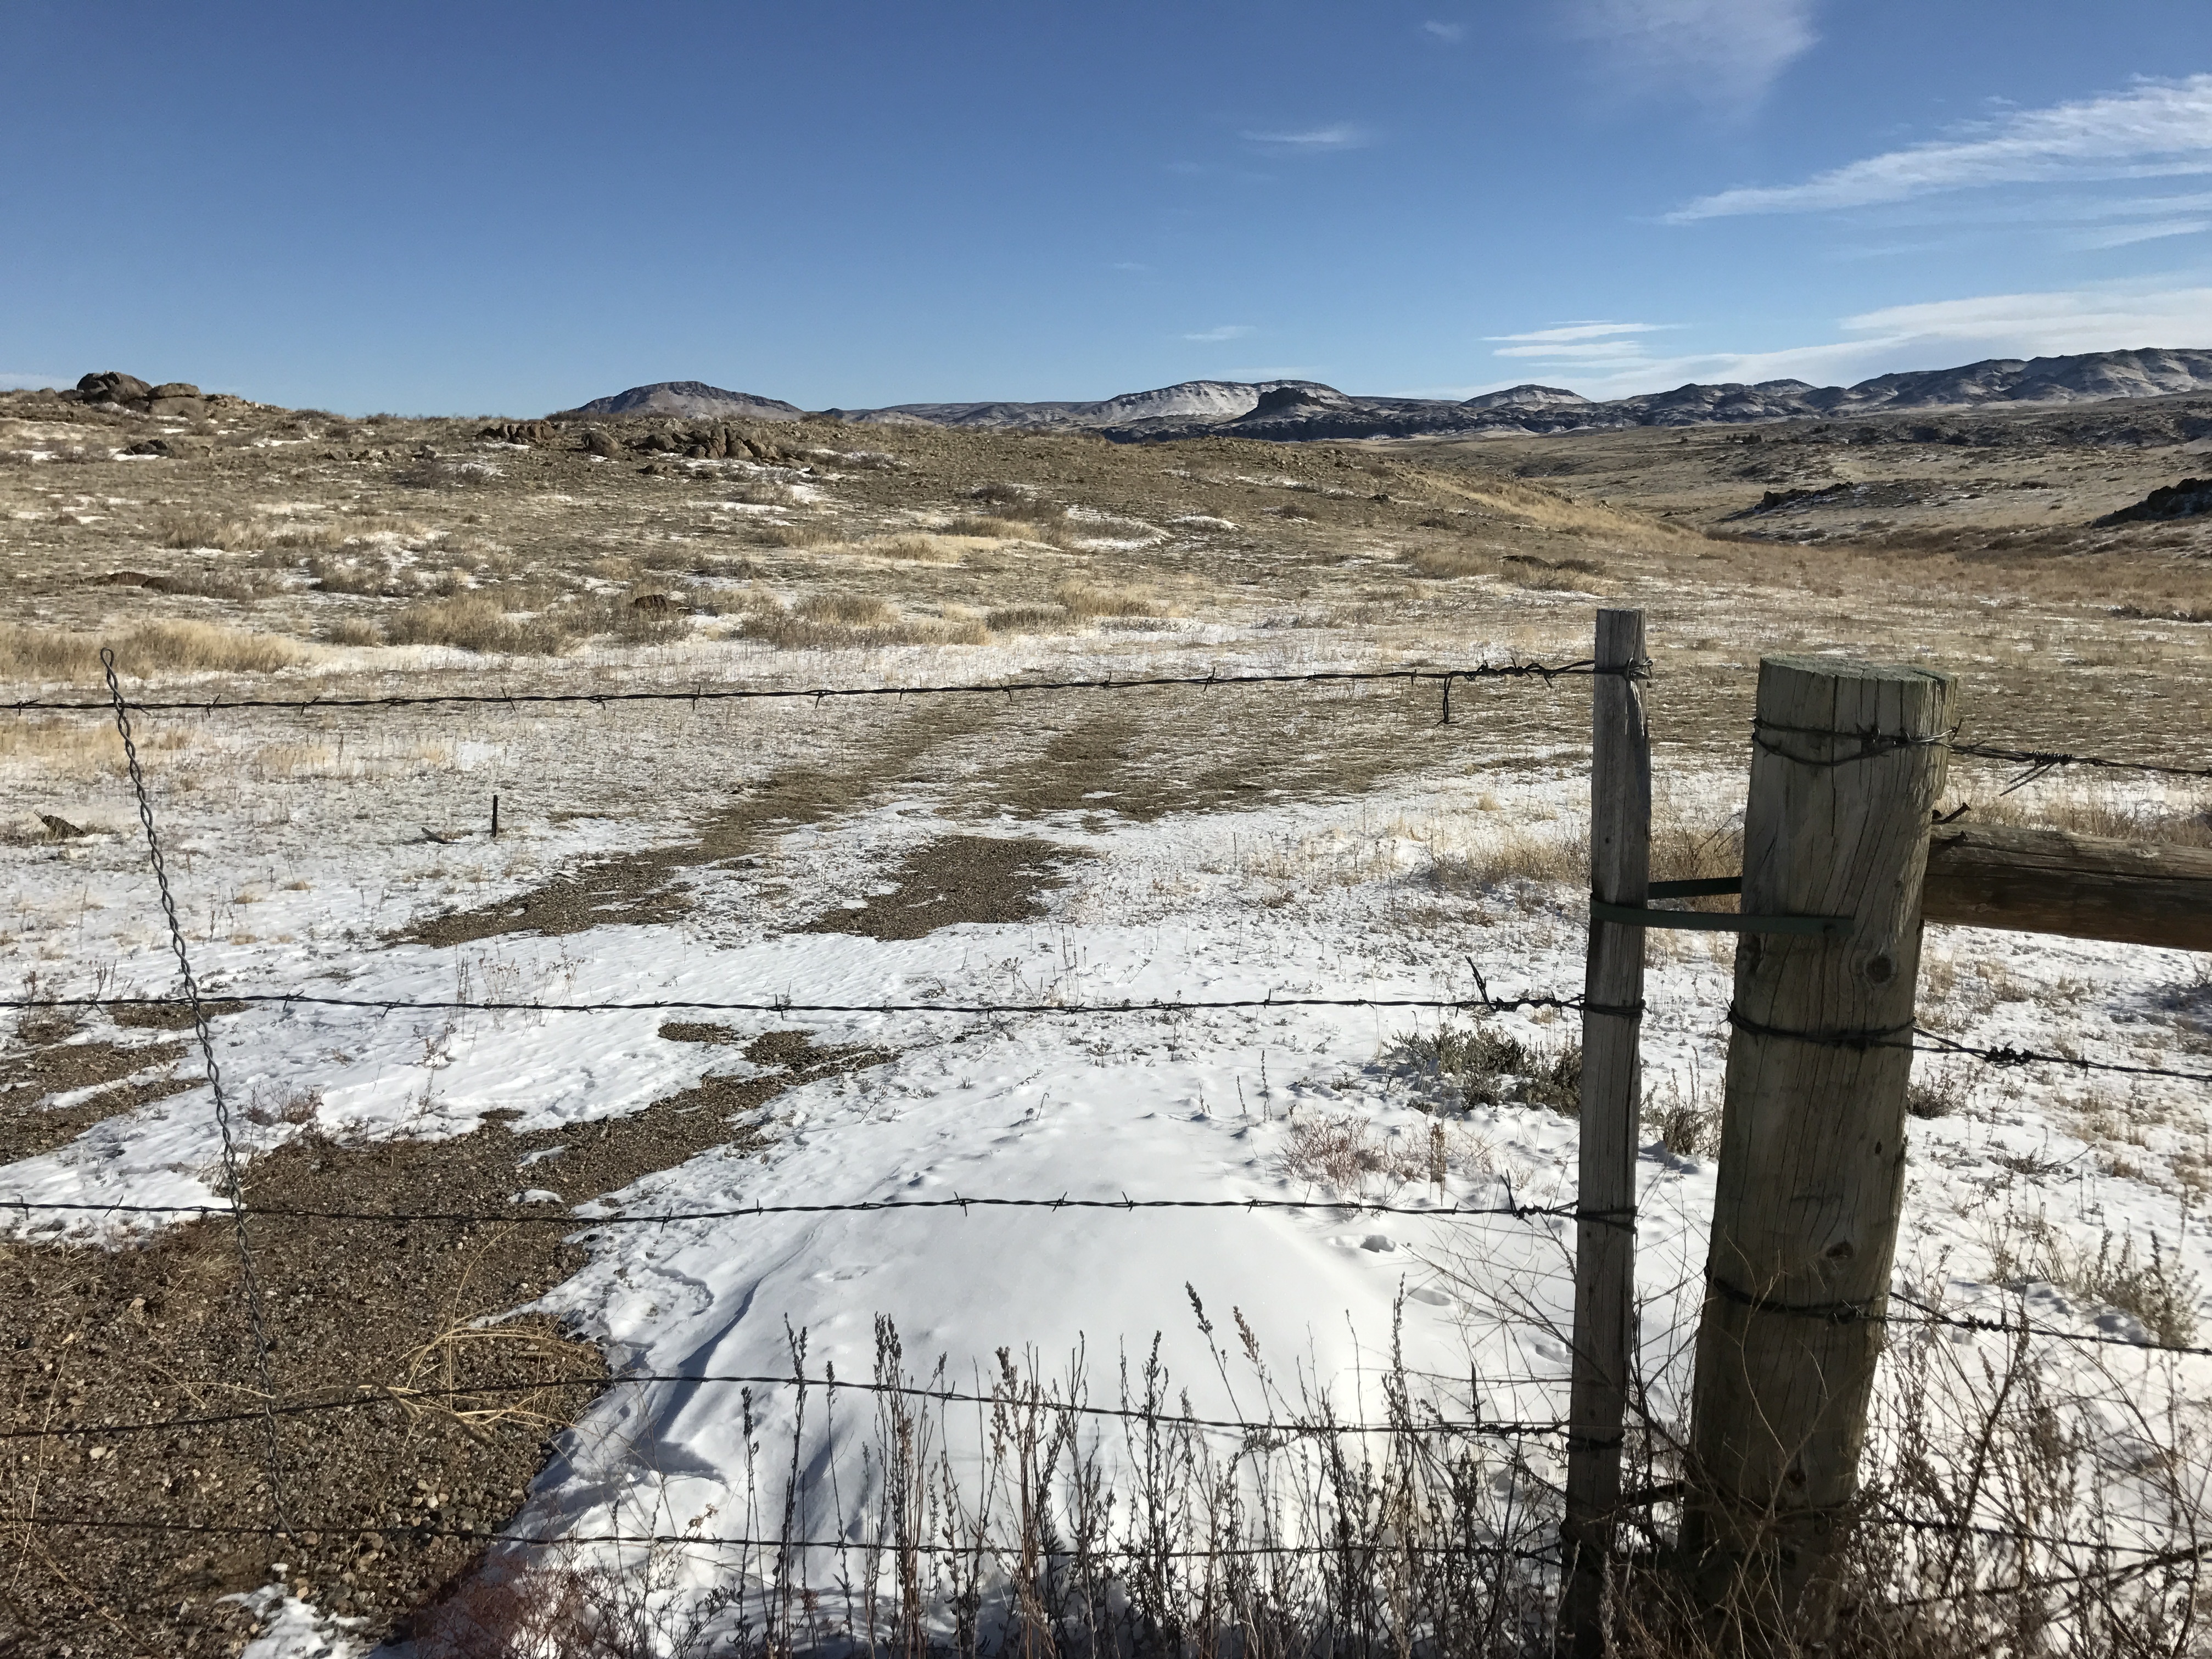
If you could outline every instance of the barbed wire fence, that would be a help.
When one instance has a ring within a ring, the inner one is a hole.
[[[714,685],[595,693],[434,694],[352,697],[135,700],[125,696],[111,653],[102,653],[111,696],[106,702],[33,699],[13,703],[11,712],[107,712],[116,719],[183,989],[181,996],[21,997],[0,1000],[9,1009],[165,1007],[189,1016],[214,1096],[222,1140],[225,1204],[166,1206],[52,1202],[0,1194],[0,1209],[36,1214],[229,1218],[247,1300],[257,1402],[252,1410],[0,1431],[0,1442],[112,1438],[261,1422],[274,1519],[269,1525],[42,1513],[23,1523],[62,1529],[286,1537],[306,1527],[289,1513],[276,1421],[386,1404],[390,1396],[350,1393],[307,1400],[281,1398],[270,1376],[270,1346],[249,1227],[310,1222],[550,1227],[586,1237],[599,1229],[805,1214],[1018,1210],[1323,1212],[1635,1225],[1635,1211],[1587,1212],[1572,1204],[1406,1205],[1356,1200],[975,1195],[799,1205],[757,1205],[634,1214],[355,1210],[246,1204],[208,1020],[210,1000],[195,979],[167,882],[151,804],[132,739],[131,714],[628,704],[981,696],[1369,684],[1437,687],[1441,721],[1450,722],[1453,684],[1491,680],[1542,683],[1616,672],[1588,661],[1508,663],[1395,671],[1016,681],[990,684],[791,687]],[[1493,995],[1477,969],[1477,995],[1444,998],[1276,996],[1104,1001],[804,1003],[792,999],[556,1001],[527,999],[348,997],[289,990],[222,989],[223,1006],[395,1012],[578,1013],[654,1011],[1048,1018],[1157,1016],[1212,1011],[1362,1007],[1468,1012],[1585,1009],[1583,997],[1538,991]],[[1132,1419],[1241,1436],[1452,1436],[1513,1442],[1565,1436],[1565,1420],[1452,1419],[1385,1423],[1208,1417],[1068,1404],[1055,1407],[1085,1418]],[[951,1403],[994,1405],[996,1393],[766,1374],[633,1371],[610,1376],[561,1376],[410,1392],[422,1400],[529,1391],[681,1386],[797,1387]],[[1853,1315],[1887,1324],[1936,1327],[2187,1357],[2212,1357],[2209,1347],[2047,1328],[2021,1320],[1948,1313],[1903,1291],[1892,1292],[1911,1312]],[[1917,1027],[1880,1044],[1954,1056],[2004,1069],[2037,1065],[2212,1084],[2212,1073],[1966,1042]],[[2071,767],[2188,779],[2212,778],[2212,768],[1959,739],[1946,739],[1953,753],[2019,768],[2005,793]],[[698,1534],[581,1534],[541,1537],[485,1528],[391,1528],[395,1534],[550,1547],[605,1542],[848,1550],[853,1540],[701,1537]],[[2144,1560],[2179,1561],[2191,1554],[1897,1514],[1872,1517],[1908,1529],[1961,1528],[2026,1543],[2127,1553],[2139,1559],[2113,1573],[2142,1572]],[[1558,1553],[1498,1545],[1492,1553],[1556,1570]],[[1257,1554],[1328,1553],[1328,1545],[1268,1545],[1243,1551]],[[2094,1575],[2078,1573],[2033,1581],[2043,1588],[2078,1583]]]

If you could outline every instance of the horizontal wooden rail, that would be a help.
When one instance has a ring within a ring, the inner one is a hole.
[[[1924,890],[1923,917],[1926,921],[2046,933],[2200,951],[2212,951],[2212,850],[2083,836],[2057,831],[1960,823],[1938,826],[1932,834]]]

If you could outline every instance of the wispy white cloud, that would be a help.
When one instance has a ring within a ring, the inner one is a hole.
[[[2069,290],[1989,296],[1887,307],[1844,319],[1845,330],[1895,340],[2006,342],[2033,348],[2024,355],[2054,355],[2154,346],[2198,347],[2212,344],[2212,287],[2155,290],[2130,286],[2113,285]]]
[[[2080,249],[2094,251],[2179,235],[2192,234],[2212,228],[2212,221],[2178,219],[2115,226],[2105,229],[2082,233],[2075,237],[2071,245]]]
[[[1468,33],[1468,27],[1465,23],[1431,20],[1424,22],[1421,27],[1424,32],[1437,39],[1450,44],[1457,44],[1463,40]]]
[[[1637,340],[1609,339],[1600,341],[1565,342],[1502,347],[1492,355],[1504,359],[1526,358],[1564,362],[1648,361],[1650,356]]]
[[[1246,337],[1256,331],[1253,325],[1222,325],[1209,330],[1183,334],[1181,337],[1188,341],[1201,343],[1219,343]]]
[[[1685,325],[1588,321],[1567,324],[1540,330],[1484,337],[1491,342],[1556,343],[1662,331]],[[1500,351],[1498,356],[1532,355],[1533,354]]]
[[[1674,223],[1740,215],[1814,211],[1861,207],[1972,186],[2212,173],[2212,73],[2175,81],[2145,81],[2130,90],[2034,110],[2014,111],[1958,136],[1870,156],[1790,185],[1736,188],[1701,198],[1668,216]]]
[[[1119,271],[1142,273],[1150,271],[1153,267],[1146,264],[1134,261],[1117,261],[1113,264],[1111,268]]]
[[[1372,137],[1366,129],[1350,123],[1340,123],[1316,128],[1285,131],[1247,131],[1239,135],[1248,142],[1292,153],[1312,153],[1362,148],[1372,142]]]
[[[1595,47],[1601,64],[1614,82],[1638,94],[1686,94],[1723,113],[1743,113],[1758,105],[1783,70],[1819,41],[1812,23],[1815,0],[1570,0],[1566,13],[1569,33]]]

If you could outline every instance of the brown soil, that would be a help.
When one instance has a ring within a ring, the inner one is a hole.
[[[512,933],[571,933],[604,924],[667,922],[690,908],[691,891],[674,880],[683,870],[727,862],[753,852],[764,838],[799,823],[818,822],[859,805],[884,784],[907,772],[931,749],[969,735],[992,719],[988,699],[894,712],[873,739],[858,743],[849,762],[833,769],[793,769],[769,777],[736,804],[710,816],[689,842],[599,860],[521,896],[482,908],[459,911],[420,923],[400,936],[404,941],[452,946]]]
[[[861,908],[831,910],[809,925],[805,932],[855,933],[879,940],[908,940],[958,923],[1012,923],[1041,915],[1042,895],[1066,884],[1055,866],[1089,854],[1036,838],[954,836],[938,840],[908,855],[892,873],[896,891],[872,897]]]
[[[169,1067],[185,1053],[182,1045],[68,1041],[80,1028],[70,1012],[35,1011],[19,1022],[16,1036],[0,1054],[0,1165],[52,1151],[108,1117],[178,1092],[179,1082],[164,1077],[107,1089],[64,1109],[44,1104],[54,1096],[112,1083],[141,1072]]]
[[[548,1436],[586,1409],[607,1376],[599,1353],[539,1316],[497,1317],[545,1293],[586,1259],[560,1228],[497,1221],[395,1223],[264,1220],[252,1229],[279,1397],[289,1403],[358,1399],[357,1407],[280,1416],[278,1442],[291,1539],[193,1531],[194,1528],[274,1525],[240,1279],[229,1223],[213,1218],[115,1250],[35,1242],[0,1245],[0,1295],[11,1314],[11,1337],[0,1352],[0,1431],[23,1432],[238,1413],[232,1423],[14,1440],[0,1464],[0,1531],[11,1565],[0,1584],[0,1654],[33,1656],[233,1655],[251,1617],[220,1598],[270,1581],[275,1567],[319,1606],[366,1620],[368,1634],[383,1633],[471,1566],[477,1547],[438,1529],[496,1529],[515,1511],[547,1454]],[[759,1108],[793,1081],[880,1061],[878,1052],[813,1050],[802,1031],[754,1038],[745,1055],[781,1073],[749,1080],[713,1077],[633,1116],[516,1135],[499,1121],[458,1139],[343,1146],[312,1134],[257,1160],[247,1173],[248,1206],[508,1214],[518,1188],[541,1186],[574,1205],[717,1146],[764,1144],[728,1118]],[[131,1521],[160,1529],[135,1532],[72,1528],[70,1517]],[[501,1389],[550,1376],[572,1380],[558,1389]],[[557,1146],[563,1152],[517,1173],[521,1157]]]

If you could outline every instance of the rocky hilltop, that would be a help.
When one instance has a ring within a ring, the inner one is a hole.
[[[2212,390],[2212,350],[2148,349],[2023,360],[1994,359],[1950,368],[1882,375],[1848,386],[1817,386],[1799,380],[1687,386],[1602,403],[1554,386],[1522,385],[1461,400],[1359,396],[1305,380],[1247,382],[1197,380],[1088,402],[926,403],[823,412],[848,422],[1005,429],[1094,431],[1118,441],[1152,441],[1216,434],[1284,441],[1587,430],[1767,422],[1803,417],[2100,401]],[[689,381],[643,386],[581,405],[571,415],[665,414],[727,418],[793,419],[801,412],[791,404]]]
[[[803,412],[793,404],[744,392],[728,391],[698,381],[657,382],[633,387],[611,396],[597,398],[561,414],[568,416],[660,415],[763,420],[795,420]]]

